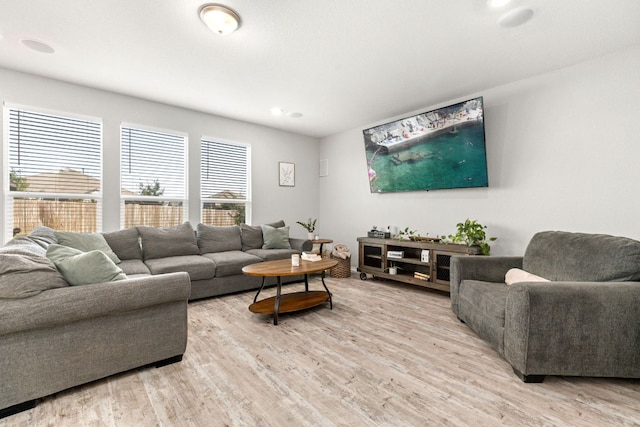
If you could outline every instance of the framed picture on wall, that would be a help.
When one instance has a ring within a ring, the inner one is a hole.
[[[279,186],[288,186],[292,187],[295,186],[295,164],[287,162],[279,162]]]

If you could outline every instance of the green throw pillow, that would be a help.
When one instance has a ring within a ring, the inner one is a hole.
[[[291,249],[289,238],[289,226],[278,228],[273,227],[269,225],[262,225],[263,243],[262,249]]]
[[[56,244],[51,244],[47,250],[47,257],[54,263],[65,279],[71,285],[82,285],[100,283],[126,279],[127,277],[123,272],[104,252],[97,250],[85,252],[69,247]]]
[[[98,233],[89,233],[67,232],[55,231],[54,233],[58,244],[77,249],[81,251],[86,252],[97,250],[104,252],[114,263],[119,264],[121,261],[111,248],[102,234]]]

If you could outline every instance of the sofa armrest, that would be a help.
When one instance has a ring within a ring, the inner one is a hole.
[[[23,299],[1,300],[0,307],[0,335],[70,323],[75,321],[118,313],[128,312],[157,305],[179,301],[187,303],[191,288],[188,273],[181,272],[151,276],[146,276],[105,283],[80,286],[72,286],[45,291],[35,296]]]
[[[504,356],[514,369],[525,375],[559,375],[629,377],[640,377],[640,286],[640,282],[523,282],[510,286],[507,296],[505,320],[504,347]]]
[[[450,293],[452,309],[457,315],[458,297],[460,283],[464,280],[472,280],[501,283],[504,283],[505,275],[508,270],[512,268],[522,268],[523,256],[504,256],[500,257],[488,256],[456,256],[451,258]]]
[[[289,238],[289,241],[292,249],[296,250],[300,252],[305,252],[310,251],[313,249],[313,245],[311,241],[311,240],[306,239],[294,238]]]

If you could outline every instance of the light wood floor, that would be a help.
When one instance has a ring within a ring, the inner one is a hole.
[[[510,426],[640,426],[640,380],[549,377],[541,384],[523,384],[513,373],[509,365],[451,314],[448,296],[391,282],[361,281],[354,276],[350,279],[326,279],[335,299],[333,311],[325,306],[294,314],[281,315],[279,325],[274,327],[269,316],[252,314],[248,309],[253,292],[193,302],[189,307],[189,342],[183,362],[164,367],[137,370],[43,398],[36,408],[1,420],[0,427],[9,426]],[[300,289],[300,285],[286,286],[285,291]]]

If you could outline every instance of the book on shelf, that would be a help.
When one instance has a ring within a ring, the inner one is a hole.
[[[427,281],[430,280],[430,275],[428,274],[423,273],[419,272],[414,272],[414,278]]]
[[[405,257],[404,256],[404,251],[387,251],[387,258],[397,258],[397,259]]]

